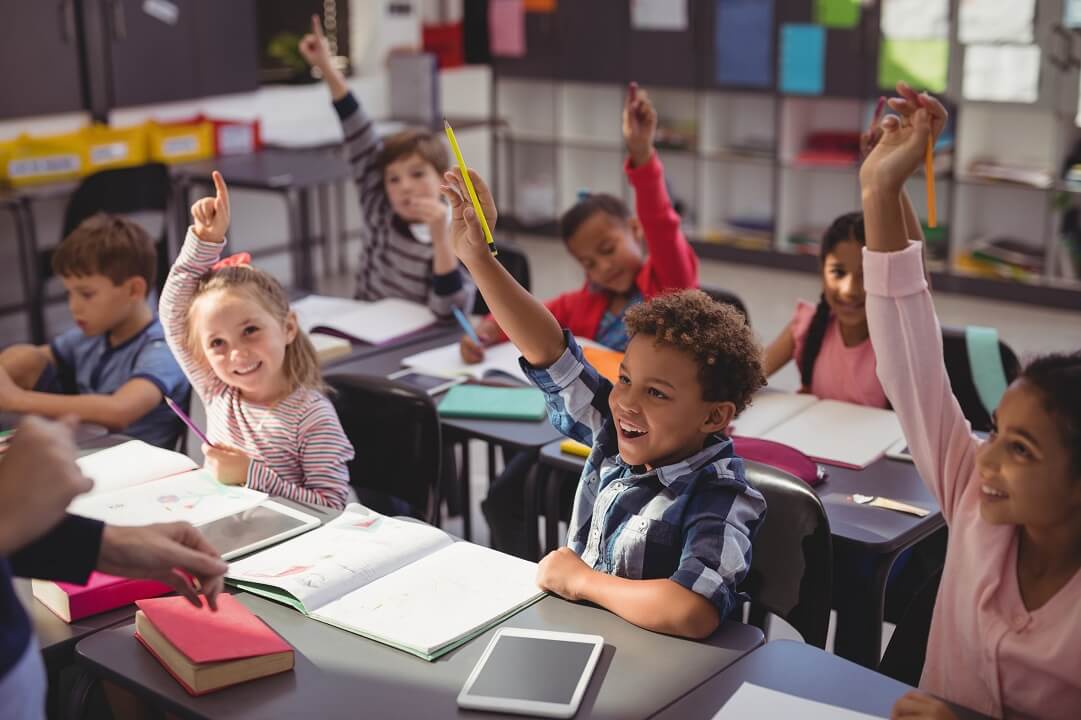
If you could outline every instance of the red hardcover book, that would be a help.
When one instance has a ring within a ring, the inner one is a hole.
[[[171,586],[155,581],[124,578],[93,572],[85,585],[34,579],[32,583],[32,591],[35,598],[66,622],[70,623],[88,617],[128,605],[139,600],[161,596],[171,592]]]
[[[185,598],[177,596],[138,601],[135,636],[191,695],[201,695],[231,685],[293,669],[294,657],[292,648],[247,608],[230,595],[219,595],[218,612],[212,612],[205,607],[196,609]]]

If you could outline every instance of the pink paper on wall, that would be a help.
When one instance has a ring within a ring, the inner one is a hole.
[[[490,49],[492,56],[509,57],[523,57],[526,51],[525,36],[525,9],[523,0],[490,0],[488,7],[489,35]]]

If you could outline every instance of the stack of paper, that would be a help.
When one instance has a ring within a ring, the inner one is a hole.
[[[292,308],[297,314],[299,323],[304,332],[336,334],[354,341],[378,345],[423,329],[435,323],[437,319],[430,309],[420,304],[397,298],[387,298],[373,302],[367,302],[334,297],[311,295],[292,303]]]

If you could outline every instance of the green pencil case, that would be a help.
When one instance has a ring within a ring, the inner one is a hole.
[[[438,410],[441,416],[479,419],[522,420],[536,421],[542,419],[546,412],[544,394],[536,388],[517,388],[462,384],[450,388],[438,405]]]

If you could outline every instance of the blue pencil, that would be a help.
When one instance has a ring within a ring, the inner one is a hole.
[[[464,331],[470,338],[473,342],[479,346],[483,345],[473,326],[472,325],[461,310],[456,305],[452,309],[455,318]]]

